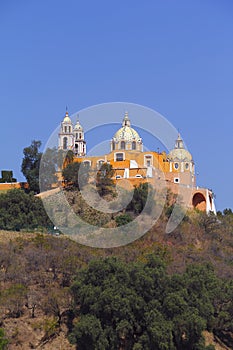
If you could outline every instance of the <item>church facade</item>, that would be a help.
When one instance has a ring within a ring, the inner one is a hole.
[[[110,144],[110,152],[102,156],[88,156],[86,153],[86,142],[83,128],[78,119],[74,126],[67,112],[62,122],[59,137],[58,148],[65,151],[72,150],[74,154],[74,162],[87,162],[93,170],[99,170],[104,162],[111,164],[114,171],[114,181],[120,183],[122,179],[127,179],[133,185],[137,185],[144,182],[149,182],[156,181],[161,183],[173,192],[178,194],[189,193],[188,204],[189,208],[196,208],[203,211],[216,213],[213,192],[209,189],[198,187],[196,183],[195,166],[192,156],[186,148],[180,134],[174,142],[174,148],[167,154],[166,152],[144,151],[142,139],[138,133],[131,125],[128,113],[126,112],[123,119],[121,128],[113,135]]]

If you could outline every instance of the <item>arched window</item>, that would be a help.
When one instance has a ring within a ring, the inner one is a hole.
[[[82,139],[82,133],[79,133],[79,139]]]
[[[69,126],[69,133],[71,133],[71,126]]]
[[[67,149],[68,144],[68,140],[67,137],[64,137],[63,140],[63,148],[64,150]]]
[[[67,130],[67,126],[64,127],[64,131],[66,134]]]
[[[104,163],[104,161],[105,160],[101,159],[99,161],[98,159],[97,165],[98,163],[97,168],[100,169],[101,169],[101,167]]]
[[[125,141],[121,141],[121,149],[125,149]]]
[[[136,142],[134,140],[132,143],[132,150],[136,150]]]
[[[78,133],[76,133],[75,135],[76,141],[78,138]]]

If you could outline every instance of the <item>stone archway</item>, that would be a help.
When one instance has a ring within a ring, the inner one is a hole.
[[[195,193],[192,200],[193,207],[199,210],[204,211],[206,210],[206,199],[204,195],[202,193],[198,192],[199,193]]]

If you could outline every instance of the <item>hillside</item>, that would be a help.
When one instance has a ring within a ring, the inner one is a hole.
[[[199,281],[206,285],[195,302],[191,308],[195,306],[206,345],[213,344],[216,350],[231,349],[233,345],[232,306],[233,287],[232,278],[233,234],[233,215],[230,209],[215,216],[196,211],[189,212],[176,230],[169,234],[164,232],[172,208],[167,204],[159,220],[153,228],[141,238],[130,244],[117,248],[102,249],[92,248],[79,244],[64,235],[56,236],[39,232],[0,230],[0,247],[1,251],[0,262],[0,307],[1,311],[0,326],[9,342],[8,349],[76,349],[68,340],[68,336],[72,336],[75,344],[74,331],[80,344],[82,336],[81,329],[86,324],[78,321],[83,319],[89,305],[84,306],[84,302],[76,298],[84,292],[81,285],[79,292],[71,288],[78,280],[81,281],[87,274],[87,281],[91,281],[93,269],[97,269],[99,275],[96,282],[108,286],[115,285],[109,282],[112,277],[108,265],[115,266],[116,272],[112,275],[117,278],[118,271],[122,270],[119,276],[121,282],[117,290],[126,283],[124,290],[129,289],[129,295],[136,292],[145,305],[150,305],[149,300],[153,294],[153,287],[148,295],[143,294],[149,287],[142,287],[150,273],[154,274],[156,270],[164,266],[160,281],[167,280],[160,300],[158,295],[161,311],[166,318],[167,312],[162,301],[165,294],[178,291],[165,291],[171,280],[181,279],[178,288],[184,283],[184,288],[180,292],[184,303],[188,303],[193,298],[185,296],[184,290],[188,290],[193,276],[199,289],[204,287]],[[97,218],[97,214],[82,204],[78,192],[68,191],[67,196],[75,211],[82,209],[81,215],[89,222]],[[135,279],[129,276],[139,268],[141,282],[138,286]],[[104,218],[111,221],[110,227],[117,224],[116,217],[111,215]],[[209,305],[212,314],[208,317],[202,309],[205,304]],[[173,317],[165,322],[164,326],[169,328],[174,321]],[[134,207],[130,207],[127,212],[133,218],[135,214]],[[121,349],[132,349],[131,345],[124,344]],[[143,319],[145,311],[141,310],[139,319]],[[114,292],[108,291],[112,296],[109,301],[111,305]],[[101,270],[107,279],[101,280]],[[90,286],[90,290],[94,290],[96,281]],[[120,277],[122,273],[126,276],[122,282]],[[151,266],[150,255],[155,260]],[[153,276],[151,283],[157,281]],[[174,289],[174,282],[169,286]],[[204,349],[202,344],[198,349]],[[89,346],[88,350],[96,347]],[[101,302],[101,293],[98,299]],[[155,295],[152,300],[156,300]],[[143,349],[147,349],[145,344]]]

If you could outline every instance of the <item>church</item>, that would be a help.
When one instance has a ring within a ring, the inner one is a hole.
[[[183,141],[179,133],[174,141],[174,148],[167,154],[166,152],[144,151],[143,146],[143,141],[137,131],[132,127],[130,118],[126,111],[124,115],[121,128],[114,134],[111,140],[109,153],[101,156],[88,156],[86,149],[85,132],[78,119],[74,126],[67,111],[61,125],[58,140],[58,149],[66,151],[72,150],[74,154],[74,162],[87,162],[92,169],[99,170],[104,162],[111,164],[114,171],[114,181],[119,182],[126,178],[133,186],[145,182],[159,181],[174,193],[178,194],[183,193],[187,190],[191,194],[187,204],[189,208],[196,208],[207,213],[212,212],[216,214],[213,192],[209,189],[198,187],[196,183],[195,166],[192,156],[189,151],[185,148]]]

